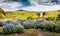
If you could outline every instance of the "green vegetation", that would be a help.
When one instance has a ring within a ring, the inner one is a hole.
[[[57,19],[60,20],[60,15],[59,13]]]
[[[22,24],[17,24],[16,27],[16,32],[19,33],[24,33],[25,31],[24,26],[20,25]]]
[[[3,14],[5,14],[4,10],[1,8],[0,7],[0,12]]]
[[[27,11],[22,10],[24,11],[15,11],[9,12],[11,11],[5,12],[4,11],[1,7],[0,9],[0,15],[1,13],[0,18],[1,19],[14,19],[12,18],[21,19],[40,19],[40,15],[39,17],[37,13],[39,12]],[[48,11],[50,12],[46,12],[44,16],[41,18],[43,18],[47,19],[48,17],[48,21],[50,19],[54,19],[59,16],[57,15],[60,14],[60,11]]]

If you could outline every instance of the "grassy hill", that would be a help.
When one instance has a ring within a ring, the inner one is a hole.
[[[5,16],[3,13],[0,13],[1,14],[0,17],[3,17],[0,19],[11,19],[16,18],[25,19],[30,18],[34,19],[38,19],[40,17],[36,14],[38,14],[38,12],[29,11],[21,10],[17,10],[19,11],[14,11],[10,12],[12,11],[5,12]],[[54,18],[52,17],[57,17],[58,14],[60,14],[60,11],[48,11],[50,12],[45,12],[45,16],[44,14],[43,18],[48,18],[49,17]]]
[[[60,11],[48,11],[50,12],[45,12],[47,13],[43,16],[46,18],[51,17],[57,17],[58,14],[60,14]]]
[[[11,12],[8,12],[8,15],[6,12],[6,17],[9,18],[18,18],[25,19],[29,17],[36,18],[38,18],[38,16],[35,12],[25,11],[15,11]]]
[[[5,17],[5,13],[3,9],[1,7],[0,10],[0,19],[4,19]]]

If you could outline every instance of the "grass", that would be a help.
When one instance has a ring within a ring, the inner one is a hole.
[[[34,19],[39,17],[37,14],[37,12],[27,11],[15,11],[11,12],[5,13],[7,15],[2,15],[4,14],[0,13],[1,15],[0,16],[3,16],[0,18],[4,18],[2,19],[6,18],[8,19],[9,18],[18,18],[25,19],[29,17],[30,17]],[[43,17],[44,18],[53,17],[57,17],[58,14],[60,14],[60,12],[56,11],[49,11],[48,13],[47,11]]]
[[[25,34],[29,34],[27,35],[31,34],[35,34],[34,35],[41,33],[43,34],[46,35],[44,34],[48,35],[48,34],[44,32],[39,29],[38,30],[36,29],[26,29],[25,33],[24,33],[21,35]],[[60,33],[50,32],[48,33],[53,34],[57,36],[60,36]],[[5,35],[1,33],[3,32],[3,27],[0,27],[0,35]],[[42,32],[43,32],[44,33],[42,33]]]
[[[0,32],[3,32],[3,27],[0,27]]]

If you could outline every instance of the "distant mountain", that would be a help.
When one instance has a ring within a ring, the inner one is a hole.
[[[15,11],[26,11],[22,9],[18,10]]]

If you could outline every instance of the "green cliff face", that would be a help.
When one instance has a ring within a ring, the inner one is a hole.
[[[1,7],[0,10],[0,19],[3,18],[5,18],[5,13],[3,9]]]
[[[5,14],[4,10],[1,8],[0,7],[0,12],[3,14]]]
[[[1,8],[0,7],[0,12],[4,12],[5,11]]]

